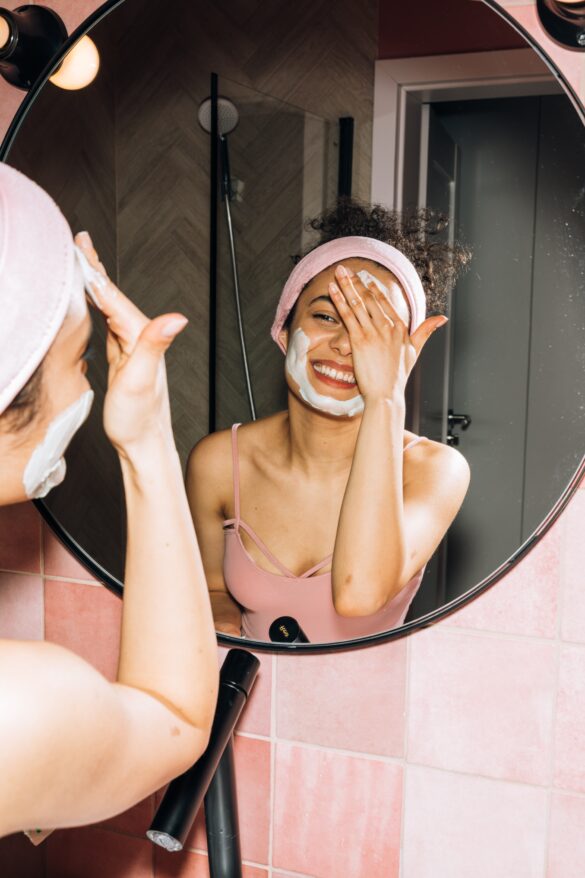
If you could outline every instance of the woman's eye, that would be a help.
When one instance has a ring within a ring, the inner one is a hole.
[[[333,315],[319,312],[312,315],[317,319],[322,320],[326,322],[331,322],[335,323],[336,319]]]

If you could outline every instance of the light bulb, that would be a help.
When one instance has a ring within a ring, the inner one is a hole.
[[[65,57],[57,71],[49,79],[54,85],[67,90],[75,90],[83,88],[90,84],[96,76],[100,65],[99,53],[95,44],[88,36],[84,36],[74,45]]]
[[[4,17],[0,16],[0,50],[4,48],[8,42],[10,38],[11,31],[8,22]]]

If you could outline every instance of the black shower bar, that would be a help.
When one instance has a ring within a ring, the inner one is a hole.
[[[206,794],[206,818],[210,858],[210,878],[241,878],[241,868],[233,756],[231,744],[233,732],[256,678],[260,662],[253,654],[241,649],[232,649],[228,653],[221,669],[218,701],[208,746],[202,757],[186,772],[171,782],[161,802],[150,827],[146,834],[150,840],[170,851],[178,851],[182,849]]]

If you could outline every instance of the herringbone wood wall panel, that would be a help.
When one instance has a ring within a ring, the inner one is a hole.
[[[92,30],[102,56],[102,69],[94,85],[78,93],[61,92],[48,84],[18,136],[11,160],[52,192],[75,229],[88,228],[106,265],[121,286],[149,315],[181,310],[191,321],[167,355],[175,432],[181,459],[208,430],[209,270],[210,137],[197,122],[197,110],[210,91],[210,73],[218,73],[220,89],[238,108],[240,122],[229,138],[232,177],[244,184],[240,199],[232,204],[245,324],[258,414],[271,413],[286,404],[282,356],[268,333],[283,282],[308,239],[302,222],[334,199],[337,179],[337,126],[340,115],[355,117],[354,193],[369,198],[374,65],[377,41],[377,2],[300,0],[293,4],[280,0],[261,3],[254,0],[178,0],[172,5],[161,0],[128,0]],[[68,455],[70,476],[48,499],[51,510],[74,538],[107,570],[123,578],[124,508],[117,461],[99,426],[106,372],[103,354],[92,364],[90,376],[99,393],[91,420]],[[223,208],[220,203],[218,272],[217,427],[249,418],[235,316],[232,275]]]

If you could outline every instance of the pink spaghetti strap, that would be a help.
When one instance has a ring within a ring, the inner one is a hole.
[[[239,465],[238,458],[237,435],[237,430],[241,423],[235,423],[232,427],[232,457],[233,479],[234,502],[235,510],[235,521],[236,525],[239,525],[240,519],[240,507],[239,484]]]

